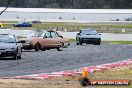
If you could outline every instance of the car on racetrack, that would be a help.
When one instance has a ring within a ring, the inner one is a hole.
[[[129,18],[125,18],[125,21],[132,21],[132,17],[127,17]]]
[[[69,46],[70,44],[69,39],[65,38],[63,38],[63,36],[59,33],[56,31],[47,31],[43,32],[35,32],[28,35],[27,38],[23,39],[20,40],[23,42],[23,49],[27,50],[34,49],[36,50],[34,51],[38,51],[40,50],[44,51],[50,49],[57,49],[58,51],[62,51],[65,46]]]
[[[17,59],[21,59],[22,49],[21,50],[22,45],[19,43],[17,41],[16,37],[14,35],[6,34],[0,34],[0,58],[4,58],[4,59],[8,58],[12,58],[16,60]]]
[[[98,36],[102,34],[98,34],[97,31],[89,29],[82,29],[82,31],[81,29],[79,33],[77,33],[76,38],[76,44],[78,45],[82,45],[84,43],[91,44],[100,45],[101,43],[101,38],[102,37]]]
[[[32,21],[33,24],[41,24],[41,21],[37,20]]]
[[[12,25],[15,27],[32,27],[32,24],[28,22],[19,22]]]

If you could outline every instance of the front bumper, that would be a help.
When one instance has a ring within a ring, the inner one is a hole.
[[[102,40],[99,38],[82,38],[82,42],[85,43],[91,43],[100,42]]]
[[[0,58],[14,58],[15,54],[16,56],[16,51],[0,51]]]

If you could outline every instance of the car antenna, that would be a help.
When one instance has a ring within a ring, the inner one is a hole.
[[[7,2],[6,6],[4,10],[0,12],[0,16],[1,15],[7,10],[9,3],[10,5],[10,0],[7,0]]]

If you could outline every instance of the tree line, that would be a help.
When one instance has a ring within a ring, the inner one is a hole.
[[[10,7],[25,8],[64,8],[79,9],[132,9],[132,0],[10,0],[9,8]],[[6,4],[7,0],[0,0],[0,7],[2,7],[6,6]]]

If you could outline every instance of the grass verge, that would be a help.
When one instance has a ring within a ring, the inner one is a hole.
[[[132,41],[102,41],[102,44],[132,44]]]
[[[105,44],[132,44],[132,41],[103,41],[100,43]],[[76,42],[76,39],[69,39],[70,42]]]
[[[48,28],[63,29],[68,29],[74,31],[78,31],[82,28],[89,28],[98,29],[96,30],[101,31],[102,28],[103,30],[103,32],[116,32],[117,33],[121,31],[117,30],[115,30],[119,28],[124,29],[131,29],[132,28],[132,24],[128,23],[130,24],[124,24],[126,23],[122,24],[113,24],[115,23],[111,24],[108,24],[94,23],[93,24],[89,23],[73,23],[59,22],[44,22],[46,23],[38,24],[33,24],[32,28]],[[4,28],[15,28],[12,26],[12,22],[11,24],[4,24]],[[108,29],[113,29],[114,27],[114,30],[110,30]]]

